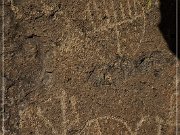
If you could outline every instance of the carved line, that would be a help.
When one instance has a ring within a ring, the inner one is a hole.
[[[137,124],[137,126],[134,133],[129,126],[128,126],[126,122],[125,122],[121,119],[111,116],[103,116],[105,117],[100,117],[93,119],[87,121],[83,129],[78,133],[79,135],[85,131],[83,130],[87,128],[92,125],[91,124],[95,122],[96,126],[97,124],[98,133],[101,135],[102,135],[101,128],[99,124],[99,120],[109,119],[114,120],[118,122],[120,122],[127,128],[128,132],[132,135],[137,135],[138,131],[142,125],[149,117],[149,116],[142,117],[142,118]],[[64,135],[68,134],[67,133],[67,129],[66,124],[67,123],[66,118],[66,109],[67,109],[66,105],[66,101],[67,95],[65,91],[63,90],[62,89],[61,98],[61,106],[63,119],[63,123],[65,126],[63,130]],[[45,118],[42,114],[42,112],[39,107],[37,113],[37,114],[45,123],[45,125],[51,127],[53,135],[54,134],[58,134],[58,133],[54,128],[51,122]],[[158,130],[157,135],[161,135],[162,124],[165,124],[169,125],[169,124],[170,123],[167,123],[161,118],[157,116],[156,118],[157,126]],[[70,100],[71,100],[72,107],[74,112],[76,113],[77,112],[76,107],[76,100],[75,96],[72,96]],[[174,94],[172,94],[170,100],[170,111],[172,111],[173,102],[174,96]],[[170,112],[170,117],[172,113],[173,112]],[[171,124],[170,124],[171,127],[173,125]],[[79,120],[79,115],[78,118]]]
[[[136,48],[133,54],[133,56],[136,54],[139,48],[141,43],[143,42],[146,30],[146,17],[144,7],[143,10],[143,28],[141,38],[137,47],[137,50]],[[134,48],[133,47],[133,49],[134,49]]]
[[[146,120],[150,117],[148,116],[144,116],[146,117],[142,117],[141,119],[137,124],[137,129],[136,127],[134,135],[137,135],[137,133],[140,127],[142,126],[143,122],[148,121]]]
[[[133,0],[135,12],[135,17],[137,15],[137,11],[136,0]]]
[[[169,113],[169,117],[167,121],[167,124],[170,125],[176,125],[176,123],[174,122],[172,122],[172,118],[173,118],[175,112],[174,111],[175,107],[173,107],[174,103],[176,103],[176,102],[172,100],[175,100],[176,96],[176,93],[173,93],[170,98],[170,104]]]
[[[94,31],[95,32],[106,31],[110,28],[114,28],[114,27],[122,25],[127,23],[131,23],[135,20],[142,17],[143,15],[144,14],[140,14],[136,16],[135,16],[130,19],[123,20],[123,21],[110,24],[103,26]]]
[[[125,19],[124,6],[123,8],[121,1],[120,3],[120,7],[122,15],[122,18]]]
[[[84,132],[84,128],[85,129],[91,125],[92,123],[98,121],[96,120],[101,120],[105,119],[110,120],[108,119],[114,120],[121,123],[127,128],[128,132],[129,132],[133,135],[133,133],[131,129],[127,124],[127,123],[120,119],[112,116],[106,116],[102,117],[99,117],[94,119],[88,120],[88,123],[87,121],[84,127],[78,134],[79,135],[83,132]]]
[[[128,9],[128,13],[131,19],[132,15],[131,6],[129,2],[129,0],[127,0]]]
[[[63,122],[62,123],[63,131],[63,135],[66,135],[67,133],[67,126],[66,113],[67,108],[66,103],[67,95],[65,91],[66,90],[62,90],[61,97],[61,106],[62,116]]]
[[[119,55],[120,53],[120,49],[122,49],[120,44],[119,33],[117,26],[116,24],[115,27],[115,28],[117,40],[117,51]],[[119,22],[117,20],[117,16],[116,12],[114,8],[114,3],[115,2],[111,1],[113,11],[115,22],[115,23]]]
[[[159,117],[157,115],[156,120],[156,121],[158,124],[157,129],[158,127],[157,131],[157,135],[161,135],[161,132],[163,120]]]
[[[79,115],[79,114],[76,108],[76,104],[77,104],[75,96],[72,96],[70,99],[72,107],[73,111],[72,109],[73,113],[74,115],[75,113],[75,120],[71,122],[68,126],[69,129],[72,125],[80,123],[79,122],[79,118],[80,120]]]
[[[101,129],[98,118],[95,122],[97,126],[98,132],[99,134],[97,135],[102,135]]]
[[[56,135],[59,135],[57,130],[53,127],[53,125],[48,119],[44,117],[40,108],[38,106],[37,111],[37,117],[38,115],[40,119],[44,121],[46,127],[49,128],[49,126],[52,130],[52,133]]]

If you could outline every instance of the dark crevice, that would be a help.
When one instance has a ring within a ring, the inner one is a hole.
[[[177,56],[179,60],[179,55],[180,55],[178,50],[176,46],[176,3],[177,5],[176,0],[160,0],[160,9],[161,17],[161,21],[159,25],[159,28],[163,36],[167,43],[169,48],[173,54]]]
[[[26,37],[28,39],[37,37],[41,37],[35,34],[31,34]]]

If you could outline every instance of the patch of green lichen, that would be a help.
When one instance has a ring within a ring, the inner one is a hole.
[[[147,9],[151,9],[150,8],[152,5],[152,0],[147,0]]]

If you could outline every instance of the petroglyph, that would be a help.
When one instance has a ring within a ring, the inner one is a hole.
[[[14,6],[14,0],[10,0],[11,2],[11,6],[10,4],[12,11],[16,14],[16,18],[19,19],[23,16],[22,15],[20,12],[18,7],[16,6]]]
[[[146,18],[145,11],[143,8],[143,16],[142,14],[143,18],[144,21],[143,22],[142,35],[140,35],[141,37],[139,41],[139,44],[137,44],[137,50],[136,48],[133,52],[133,54],[134,56],[137,52],[142,42],[143,42],[146,30]],[[135,29],[136,30],[137,30],[136,26]]]
[[[124,124],[129,131],[130,133],[131,131],[131,129],[126,125],[128,124],[120,119],[114,117],[108,116],[104,116],[106,117],[99,117],[95,119],[88,120],[88,121],[85,126],[79,134],[79,135],[84,132],[84,130],[88,128],[90,125],[91,127],[91,124],[98,121],[99,120],[109,120],[110,119],[115,120]]]
[[[63,120],[62,124],[63,130],[63,135],[66,135],[67,133],[67,121],[66,116],[67,104],[66,106],[67,95],[65,91],[63,90],[62,89],[61,100],[61,104],[62,116]]]
[[[77,105],[76,97],[75,96],[71,96],[73,97],[70,97],[71,104],[72,106],[72,110],[73,108],[72,112],[75,116],[74,124],[75,123],[79,123],[79,114],[76,107]]]
[[[39,108],[37,108],[37,113],[36,113],[39,118],[44,121],[45,126],[50,127],[52,129],[52,133],[56,135],[58,135],[59,134],[57,130],[54,128],[52,123],[45,117],[44,116],[42,113],[41,109]]]
[[[58,99],[60,100],[62,115],[61,114],[62,119],[61,124],[60,122],[62,129],[62,135],[66,135],[68,134],[68,130],[74,125],[78,125],[78,126],[83,129],[77,131],[78,135],[88,134],[92,133],[96,135],[103,135],[103,132],[101,122],[103,122],[108,123],[105,121],[115,121],[117,124],[120,123],[122,124],[124,131],[120,131],[123,132],[120,134],[125,135],[138,135],[138,134],[142,127],[142,125],[150,120],[155,119],[155,121],[157,129],[157,134],[155,135],[162,135],[162,131],[163,125],[174,126],[174,122],[171,117],[175,116],[174,115],[174,100],[175,94],[172,94],[170,101],[170,109],[169,118],[167,121],[158,116],[154,117],[147,116],[143,116],[140,120],[141,121],[137,121],[136,127],[134,130],[128,125],[128,121],[123,120],[122,118],[118,118],[113,116],[101,116],[87,121],[84,126],[80,123],[80,119],[79,113],[77,109],[77,100],[78,100],[74,95],[70,97],[69,98],[65,90],[61,89],[61,93],[59,96],[58,93],[55,97],[51,97],[51,100],[47,101],[49,102],[53,102],[53,99]],[[53,125],[54,123],[49,120],[44,116],[42,111],[40,107],[37,107],[34,111],[37,110],[35,114],[38,116],[37,119],[37,122],[39,118],[43,122],[46,127],[51,129],[52,130],[52,134],[57,135],[59,135],[59,130],[55,129]],[[68,107],[67,109],[68,104],[68,100],[70,101],[69,103],[72,109],[70,113],[74,116],[74,120],[68,118]],[[21,112],[22,119],[26,119],[22,117],[27,114],[29,116],[25,116],[31,118],[32,116],[30,115],[34,114],[33,112],[29,113],[29,109],[25,109],[22,114]],[[39,127],[35,127],[35,131],[37,135],[40,135],[39,131]],[[21,126],[23,129],[23,122],[21,122]],[[106,126],[108,126],[107,123]]]
[[[125,19],[125,14],[124,11],[125,13],[124,8],[122,4],[123,3],[120,3],[120,7],[123,20]]]
[[[55,135],[59,135],[58,131],[54,128],[53,123],[54,122],[49,121],[48,118],[45,117],[40,107],[30,106],[19,112],[20,116],[20,128],[24,131],[26,131],[27,128],[31,130],[24,133],[23,131],[23,134],[28,134],[30,133],[28,132],[33,133],[36,135],[42,135],[43,133],[41,132],[43,128],[48,129],[50,134]]]
[[[142,4],[136,0],[130,1],[129,0],[124,3],[125,2],[119,1],[115,1],[113,0],[108,3],[104,0],[103,1],[102,5],[105,7],[101,9],[99,7],[98,9],[97,1],[93,0],[92,3],[88,3],[87,6],[86,10],[84,10],[85,16],[91,21],[93,25],[93,29],[92,33],[99,32],[107,31],[110,29],[114,28],[115,30],[116,37],[117,41],[117,52],[120,56],[128,51],[129,51],[133,53],[133,55],[135,55],[139,48],[139,47],[143,41],[146,30],[146,24],[145,20],[146,20],[145,14],[150,11],[146,11]],[[105,22],[100,19],[102,15],[100,11],[100,10],[104,10],[101,12],[104,12],[107,18]],[[138,22],[138,21],[142,22],[136,26],[130,24],[132,24]],[[135,31],[139,31],[141,32],[135,34],[134,30]],[[127,39],[127,34],[128,36],[131,39]],[[98,23],[94,21],[98,19]],[[126,26],[126,29],[122,28]],[[124,38],[125,39],[127,40],[125,42]],[[119,6],[116,5],[119,4]],[[106,5],[109,4],[108,6]],[[94,5],[92,6],[89,5]],[[107,7],[110,6],[109,8]]]
[[[168,125],[176,125],[175,116],[176,118],[176,112],[177,114],[176,109],[176,93],[173,93],[170,98],[169,112],[169,119],[167,121]]]
[[[17,103],[17,112],[19,108],[23,110],[19,114],[20,123],[17,127],[17,132],[20,128],[20,133],[27,135],[32,134],[42,135],[46,134],[51,135],[69,135],[73,134],[86,135],[104,135],[108,134],[129,135],[149,134],[160,135],[173,132],[175,125],[176,106],[175,95],[170,96],[172,90],[170,89],[173,75],[163,71],[172,69],[173,59],[170,54],[165,48],[157,48],[158,44],[164,42],[161,38],[156,27],[157,21],[160,18],[158,14],[159,4],[156,0],[151,1],[157,6],[151,5],[150,9],[146,9],[146,2],[143,0],[76,0],[51,1],[43,0],[41,2],[32,0],[26,1],[20,0],[15,0],[7,4],[12,13],[9,17],[14,19],[10,23],[10,30],[7,29],[8,34],[13,30],[13,34],[6,38],[10,40],[8,45],[16,41],[15,47],[17,51],[12,50],[12,66],[9,70],[18,68],[17,73],[19,74],[18,79],[13,71],[12,76],[7,73],[9,83],[16,86],[12,89],[7,90],[7,94],[12,95],[12,105]],[[27,61],[23,62],[27,58],[22,59],[26,54],[27,46],[23,41],[32,41],[38,43],[30,45],[33,47],[37,46],[41,49],[34,49],[33,62],[29,57],[32,53],[28,54]],[[13,133],[16,126],[11,128],[14,124],[16,109],[9,107],[12,112],[10,116],[9,128]],[[36,91],[29,96],[20,93],[28,93],[31,90]],[[19,105],[19,97],[25,97]],[[156,35],[158,42],[152,38]],[[21,61],[15,65],[13,61]],[[38,64],[32,64],[38,61]],[[36,67],[39,67],[36,73]]]
[[[96,119],[95,124],[97,128],[97,133],[98,135],[102,135],[101,129],[98,119],[97,121]]]
[[[129,15],[131,19],[132,16],[131,5],[130,6],[129,0],[127,0],[128,11],[128,15]]]
[[[128,126],[127,122],[123,121],[122,119],[111,116],[106,116],[102,117],[99,117],[95,119],[88,120],[88,121],[84,127],[78,135],[82,135],[82,134],[87,132],[87,134],[91,131],[85,129],[91,128],[89,127],[94,124],[94,126],[94,128],[98,128],[98,132],[97,132],[98,134],[97,135],[101,134],[103,135],[101,131],[101,129],[99,125],[99,121],[104,121],[113,120],[117,122],[118,123],[122,123],[125,128],[126,126],[126,130],[125,131],[121,131],[123,135],[125,134],[126,135],[126,134],[129,135],[137,135],[138,131],[141,127],[144,122],[148,120],[149,116],[142,117],[140,121],[136,123],[138,124],[137,125],[135,131],[132,131],[131,127]],[[95,124],[93,123],[97,123]],[[159,135],[158,133],[157,135]]]
[[[119,33],[117,25],[115,25],[115,30],[117,38],[117,44],[118,48],[117,52],[120,52],[122,50],[119,50],[123,48],[120,46],[119,35]],[[117,16],[116,12],[114,8],[114,2],[112,0],[112,8],[114,12],[113,11],[114,15],[115,22],[117,22]]]
[[[142,117],[140,121],[138,122],[135,130],[134,135],[137,135],[138,130],[140,129],[143,123],[144,122],[148,120],[149,116],[144,116],[146,117]]]
[[[157,116],[156,118],[157,126],[157,135],[161,135],[161,133],[163,121],[160,117]]]

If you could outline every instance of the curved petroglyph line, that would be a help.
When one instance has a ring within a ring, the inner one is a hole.
[[[107,18],[106,23],[102,22],[102,24],[98,26],[96,26],[95,22],[95,18],[92,17],[92,13],[97,15],[93,17],[99,17],[98,19],[102,16],[101,12],[98,11],[102,10],[99,8],[97,3],[96,0],[94,0],[92,1],[87,3],[85,10],[81,13],[86,15],[84,17],[90,21],[91,21],[93,30],[90,32],[89,33],[89,34],[98,32],[107,31],[112,28],[115,28],[115,32],[117,40],[117,52],[118,54],[122,54],[123,53],[125,48],[120,41],[120,33],[118,29],[118,26],[120,26],[124,24],[131,23],[139,18],[142,18],[143,20],[143,28],[141,29],[140,36],[137,42],[138,42],[137,46],[135,47],[130,46],[131,50],[133,50],[133,55],[135,55],[137,53],[141,43],[143,42],[145,35],[144,37],[146,30],[146,21],[145,23],[146,15],[144,15],[152,10],[146,10],[146,12],[143,6],[140,10],[142,10],[142,13],[138,13],[137,9],[137,5],[138,1],[137,0],[133,0],[132,6],[130,3],[130,0],[128,0],[126,4],[128,9],[127,13],[125,15],[125,11],[123,7],[122,2],[120,2],[120,6],[119,4],[121,15],[120,15],[123,19],[120,21],[118,21],[118,15],[116,9],[115,10],[114,0],[111,0],[111,8],[113,16],[114,22],[112,22],[110,23],[109,17],[110,19],[110,14],[108,8],[107,10],[106,4],[107,4],[105,0],[102,1],[102,4],[105,8],[102,9],[105,13],[108,19]],[[66,51],[70,51],[73,46],[66,44],[71,44],[71,42],[77,42],[77,45],[75,46],[79,45],[80,39],[75,39],[69,36],[68,38],[68,35],[66,40],[65,38],[66,43],[61,46],[61,50],[62,48],[66,48],[65,52]],[[133,9],[133,10],[131,9],[132,7]],[[127,17],[128,16],[130,17]]]
[[[108,31],[108,29],[115,28],[115,30],[118,42],[117,40],[117,50],[118,54],[122,54],[120,53],[123,52],[123,48],[121,46],[119,37],[120,35],[118,30],[117,27],[127,23],[131,23],[139,18],[142,18],[143,16],[143,26],[141,38],[139,39],[139,43],[135,50],[134,49],[133,47],[134,52],[133,50],[133,54],[134,56],[137,52],[139,48],[141,43],[143,42],[146,30],[145,31],[146,27],[146,19],[145,12],[142,12],[144,13],[135,16],[129,19],[124,20],[120,22],[110,23],[112,24],[107,24],[103,26],[102,26],[92,32]]]
[[[84,127],[78,134],[78,135],[82,135],[80,134],[83,133],[85,129],[89,127],[90,125],[91,127],[91,124],[100,120],[105,120],[103,119],[110,120],[114,120],[123,124],[127,129],[130,134],[131,132],[131,135],[133,135],[133,133],[131,129],[127,124],[127,123],[122,120],[122,119],[111,116],[102,116],[104,117],[100,117],[93,119],[87,121]]]
[[[102,135],[101,128],[100,123],[99,125],[99,121],[100,120],[96,119],[91,123],[94,123],[96,127],[96,131],[94,131],[98,134],[96,135]],[[87,132],[89,133],[90,132],[89,127]],[[91,126],[91,125],[92,124],[88,125]],[[84,134],[84,131],[83,132]]]
[[[114,22],[110,23],[111,22],[107,20],[106,23],[101,25],[93,30],[92,33],[98,32],[107,31],[112,28],[115,28],[115,32],[117,39],[117,50],[118,54],[122,54],[122,53],[124,49],[122,46],[122,44],[120,42],[120,32],[118,30],[118,26],[120,26],[124,24],[131,23],[139,18],[142,18],[143,20],[143,27],[140,34],[139,40],[137,46],[134,51],[134,46],[133,49],[133,55],[135,55],[137,53],[141,43],[142,43],[145,37],[146,27],[146,14],[150,12],[152,10],[145,10],[145,7],[142,7],[142,13],[137,13],[137,1],[135,0],[133,0],[133,5],[130,4],[130,1],[127,1],[128,11],[127,15],[125,15],[125,12],[121,1],[119,6],[121,7],[120,9],[121,11],[122,21],[118,21],[117,18],[117,11],[115,9],[114,1],[112,0],[111,2],[111,6],[113,13],[114,18]],[[94,5],[92,10],[89,5],[88,3],[88,10],[87,9],[84,11],[88,11],[89,14],[89,17],[93,23],[93,19],[91,15],[91,11],[96,11],[97,13],[100,9],[97,8],[97,5],[95,1],[94,0],[92,4]],[[106,15],[109,16],[110,16],[107,9],[105,8],[104,10]],[[103,0],[103,5],[105,6],[106,3],[105,0]],[[134,16],[132,13],[132,5],[134,10]],[[129,18],[125,17],[128,16],[129,16]],[[132,48],[131,46],[130,48]]]
[[[144,122],[148,120],[149,116],[145,116],[141,118],[141,120],[137,123],[135,131],[131,131],[133,130],[126,124],[128,123],[122,120],[122,119],[111,116],[102,116],[104,117],[100,117],[93,119],[87,121],[84,127],[78,134],[79,135],[80,135],[85,132],[84,130],[88,128],[90,125],[91,127],[91,124],[95,122],[99,124],[99,120],[106,120],[104,119],[109,120],[114,120],[123,124],[126,128],[130,134],[131,135],[137,135],[138,131]],[[100,125],[98,129],[98,130],[100,133],[100,135],[102,134]]]
[[[12,11],[16,14],[16,18],[19,19],[22,17],[22,13],[21,15],[20,11],[18,7],[14,5],[14,0],[10,0],[10,6]]]
[[[138,131],[144,122],[148,120],[149,116],[146,116],[142,117],[140,121],[137,123],[136,128],[134,134],[135,135],[137,135]]]
[[[145,34],[146,24],[146,20],[145,22],[146,17],[144,11],[143,13],[135,16],[129,19],[124,20],[120,22],[113,23],[105,25],[95,30],[94,32],[107,31],[109,31],[107,30],[115,27],[115,29],[117,37],[118,42],[117,43],[118,50],[117,51],[119,55],[121,51],[122,52],[123,52],[121,46],[119,38],[119,32],[117,28],[117,26],[120,26],[127,23],[131,23],[139,18],[142,18],[143,15],[143,26],[141,38],[140,37],[138,46],[133,53],[134,56],[137,52],[139,48],[141,43],[143,42]],[[133,49],[134,51],[134,48]]]
[[[147,120],[151,117],[150,116],[146,116],[142,117],[140,121],[136,124],[136,127],[134,131],[128,126],[127,122],[126,122],[119,118],[112,116],[101,116],[103,117],[99,117],[92,119],[88,120],[78,134],[78,135],[82,135],[84,133],[89,132],[85,130],[90,128],[89,127],[94,123],[96,126],[96,127],[98,135],[102,135],[101,127],[99,123],[100,120],[114,120],[121,123],[126,127],[127,131],[130,135],[137,135],[140,129],[144,122],[149,121]],[[78,123],[79,123],[79,116],[78,114],[75,118],[77,119],[74,121],[70,122],[70,120],[67,120],[66,117],[67,113],[66,115],[67,105],[66,106],[67,98],[67,94],[65,90],[63,90],[62,89],[61,94],[59,99],[61,100],[61,106],[63,122],[62,121],[63,130],[62,135],[67,135],[67,129],[71,128],[70,127],[69,125],[73,126],[71,125]],[[57,130],[55,130],[51,122],[43,116],[41,111],[42,110],[38,109],[37,113],[40,118],[44,121],[46,126],[50,127],[52,129],[52,133],[56,135],[59,135]],[[157,116],[156,115],[155,120],[157,124],[157,135],[161,135],[162,133],[161,134],[162,125],[170,125],[167,123],[161,118]],[[72,96],[70,99],[71,104],[73,111],[73,113],[77,114],[76,103],[77,105],[75,96]],[[174,94],[173,96],[172,94],[170,102],[170,106],[174,105],[173,104],[173,98]],[[68,125],[66,124],[69,123]],[[171,111],[170,113],[172,113]]]
[[[126,124],[128,123],[119,118],[117,118],[113,116],[103,116],[94,119],[88,120],[85,124],[85,125],[82,129],[78,134],[79,135],[83,134],[81,133],[85,133],[88,131],[84,131],[94,123],[96,124],[98,134],[101,135],[102,135],[101,127],[99,123],[99,120],[114,120],[121,123],[125,126],[127,130],[130,135],[137,135],[140,128],[143,124],[145,122],[150,118],[150,116],[146,116],[142,117],[140,121],[138,122],[136,126],[135,131],[131,131],[133,130]],[[63,135],[65,135],[67,134],[67,130],[69,127],[69,125],[67,125],[66,114],[67,116],[66,111],[67,107],[66,106],[67,95],[65,90],[62,90],[61,93],[60,97],[61,101],[61,107],[63,120],[62,124],[63,128]],[[58,135],[58,133],[54,128],[51,122],[46,118],[42,115],[42,113],[40,109],[38,109],[37,113],[40,118],[44,121],[46,126],[50,127],[52,129],[52,133]],[[162,133],[161,134],[162,125],[168,125],[170,124],[168,123],[158,116],[157,117],[156,115],[155,120],[157,124],[157,135],[161,135]],[[73,111],[75,113],[77,112],[76,105],[76,100],[75,96],[72,96],[70,99]],[[76,118],[78,120],[70,122],[70,125],[74,124],[79,123],[79,116],[78,114]],[[172,94],[171,97],[170,102],[170,106],[173,106],[173,102],[174,94]],[[173,125],[171,124],[169,125],[171,126]],[[172,112],[169,113],[172,114]]]
[[[49,126],[52,130],[52,133],[56,135],[59,135],[58,131],[54,128],[52,123],[45,117],[44,117],[42,113],[41,108],[38,107],[37,109],[37,113],[36,113],[39,118],[45,123],[45,126],[49,128]]]

